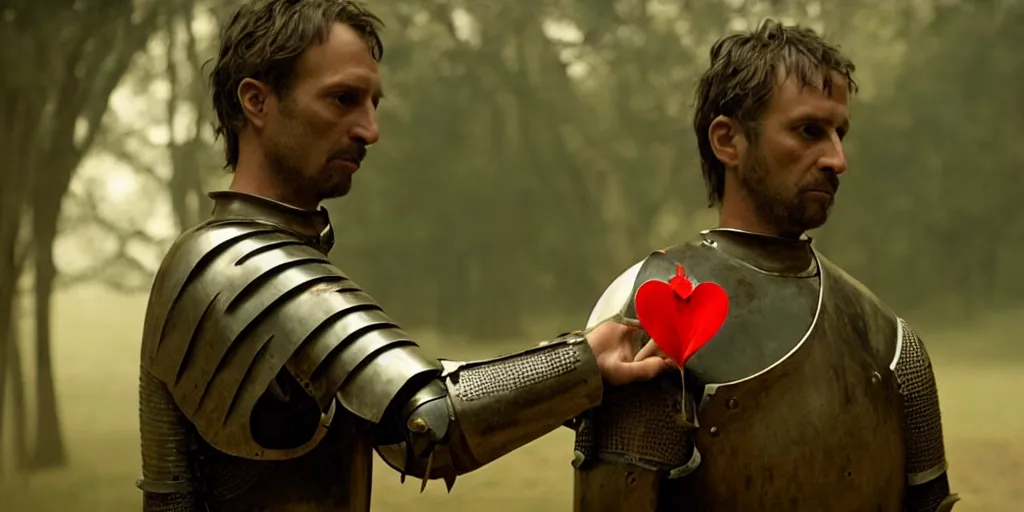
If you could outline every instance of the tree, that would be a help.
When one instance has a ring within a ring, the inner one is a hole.
[[[1015,50],[1021,38],[1015,27],[1024,19],[1024,8],[1014,3],[987,1],[942,4],[923,17],[907,37],[907,51],[899,73],[894,76],[892,89],[862,110],[858,123],[871,127],[854,137],[859,166],[876,177],[861,179],[846,192],[848,204],[873,204],[870,215],[850,209],[841,219],[843,236],[861,243],[846,243],[848,254],[860,256],[851,259],[852,269],[898,306],[925,305],[942,308],[945,318],[969,318],[1020,299],[1019,289],[1023,284],[1016,269],[1022,256],[1024,217],[1017,206],[1016,192],[1023,184],[1018,170],[1024,161],[1018,135],[1024,127],[1019,116],[1006,114],[1023,107],[1020,93],[1011,85],[1024,77],[1024,67]]]
[[[820,26],[885,7],[883,1],[867,0],[808,14],[817,1],[722,3],[550,0],[528,4],[445,1],[389,3],[381,6],[388,23],[384,68],[389,97],[380,114],[384,139],[356,180],[356,193],[333,206],[345,213],[337,259],[356,276],[363,276],[397,317],[477,339],[518,335],[526,324],[581,314],[614,275],[655,248],[680,241],[711,222],[715,213],[707,208],[690,121],[693,85],[705,65],[710,44],[730,29],[758,23],[763,15],[783,16]],[[893,38],[891,26],[875,22],[871,31]],[[882,51],[874,51],[865,67],[882,58]]]
[[[35,306],[36,358],[37,432],[31,465],[36,469],[64,464],[65,455],[57,412],[51,363],[50,302],[56,271],[53,254],[61,203],[75,170],[97,135],[111,93],[135,54],[143,47],[153,28],[159,11],[152,5],[137,8],[130,0],[110,2],[76,2],[57,0],[40,2],[19,1],[5,10],[0,63],[13,79],[6,81],[0,138],[7,143],[0,151],[10,157],[4,161],[2,195],[5,201],[0,228],[0,277],[0,338],[6,343],[10,341],[12,305],[20,271],[13,256],[24,214],[31,218],[33,289]]]

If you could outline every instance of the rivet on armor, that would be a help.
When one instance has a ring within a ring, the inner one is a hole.
[[[717,437],[721,434],[720,433],[717,427],[713,426],[711,426],[709,431],[711,436],[713,437]]]
[[[421,434],[426,433],[429,429],[429,427],[425,420],[419,417],[414,417],[409,420],[408,425],[409,430],[414,433]]]
[[[634,472],[628,472],[626,478],[626,485],[628,486],[632,486],[636,485],[637,481],[637,478]]]
[[[734,410],[738,408],[739,406],[739,402],[738,398],[734,397],[731,397],[727,402],[727,408],[730,410]]]
[[[878,384],[881,380],[881,375],[876,371],[872,373],[871,380],[873,384]]]

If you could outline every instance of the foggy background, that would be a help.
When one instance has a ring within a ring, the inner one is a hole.
[[[706,203],[691,120],[692,91],[712,40],[772,16],[821,29],[856,60],[862,92],[855,100],[847,172],[832,220],[815,237],[817,246],[911,321],[929,344],[939,380],[952,485],[964,497],[956,512],[1019,512],[1024,506],[1023,350],[1018,343],[1024,308],[1024,208],[1019,207],[1024,175],[1024,108],[1023,2],[910,0],[751,1],[735,0],[371,0],[369,4],[387,22],[382,70],[388,95],[380,110],[381,138],[355,179],[351,197],[329,204],[339,240],[331,257],[435,355],[454,358],[484,357],[522,348],[582,325],[601,291],[618,273],[653,249],[686,240],[717,219]],[[142,319],[153,271],[174,237],[209,214],[207,191],[227,186],[222,149],[214,140],[203,64],[216,54],[216,34],[235,3],[209,0],[0,0],[0,341],[0,427],[0,511],[130,511],[140,505],[136,386]],[[400,486],[397,474],[377,463],[373,509],[386,512],[417,506],[422,510],[567,512],[571,501],[571,433],[562,429],[461,480],[449,497],[436,482],[420,498],[416,482]]]

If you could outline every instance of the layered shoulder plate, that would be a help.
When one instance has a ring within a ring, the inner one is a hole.
[[[270,452],[253,440],[249,423],[255,404],[282,371],[287,369],[326,412],[330,411],[336,396],[351,413],[373,423],[379,421],[391,400],[411,378],[440,372],[440,363],[422,358],[413,342],[360,287],[333,265],[322,252],[276,226],[252,220],[210,222],[184,234],[173,246],[157,274],[150,298],[143,335],[142,364],[168,387],[177,404],[208,443],[228,454],[249,458],[270,458]],[[273,458],[297,455],[285,453]]]

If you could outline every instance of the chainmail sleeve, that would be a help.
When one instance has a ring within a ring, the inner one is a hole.
[[[907,488],[905,511],[910,512],[948,512],[959,498],[950,492],[948,480],[940,407],[936,383],[931,362],[925,347],[918,335],[904,320],[899,319],[899,354],[894,368],[899,385],[904,407],[906,456]]]
[[[189,459],[189,451],[191,431],[189,422],[177,408],[167,388],[143,367],[140,371],[139,395],[140,407],[140,427],[142,439],[143,478],[136,483],[143,491],[143,512],[197,512],[202,509],[198,497],[199,487],[195,481]]]

